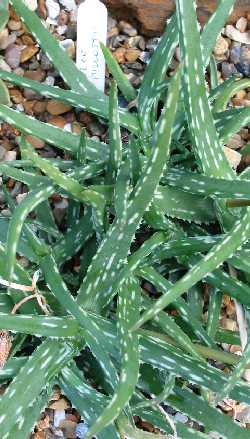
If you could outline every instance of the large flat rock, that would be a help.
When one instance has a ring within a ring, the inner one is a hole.
[[[139,27],[141,32],[147,35],[158,35],[163,31],[166,19],[166,18],[170,16],[175,8],[175,0],[102,0],[118,18],[136,22]],[[216,9],[217,0],[198,0],[198,14],[200,22],[203,24],[207,21],[211,14]],[[230,20],[232,22],[242,16],[247,16],[250,12],[250,0],[237,0],[235,8]]]

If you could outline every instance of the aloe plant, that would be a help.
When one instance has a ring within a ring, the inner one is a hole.
[[[238,81],[234,77],[218,85],[212,50],[234,4],[234,0],[222,0],[200,34],[193,0],[176,0],[177,11],[170,20],[150,62],[139,90],[133,88],[108,49],[102,46],[106,62],[113,79],[108,96],[97,90],[78,69],[23,0],[10,0],[11,4],[60,74],[67,88],[50,87],[0,70],[0,119],[19,129],[20,160],[0,164],[1,174],[27,185],[28,195],[18,206],[4,186],[4,194],[11,213],[9,217],[0,217],[0,329],[12,346],[10,352],[0,347],[0,356],[3,367],[0,371],[0,382],[7,386],[0,400],[0,435],[2,439],[27,437],[50,396],[54,384],[58,383],[90,427],[87,438],[94,436],[99,439],[155,437],[136,428],[132,417],[137,416],[151,423],[165,434],[186,438],[207,438],[211,430],[228,439],[247,437],[247,432],[220,411],[216,404],[226,396],[250,405],[249,386],[241,379],[250,362],[249,342],[241,358],[223,350],[224,343],[240,345],[240,334],[220,328],[220,315],[224,293],[241,303],[248,316],[250,303],[250,251],[249,172],[235,173],[227,159],[222,146],[250,120],[249,108],[229,109],[228,103],[232,95],[249,84],[249,79]],[[4,81],[33,90],[41,95],[68,103],[75,108],[84,109],[107,120],[110,137],[107,144],[89,138],[85,132],[73,134],[34,119],[9,107],[8,88]],[[27,140],[26,135],[32,135],[68,154],[70,160],[42,158]],[[68,212],[62,228],[58,227],[54,219],[50,198],[55,193],[69,200]],[[165,414],[163,408],[166,404],[184,413],[202,426],[202,432],[184,425]],[[167,78],[166,74],[178,43],[181,51],[181,62],[172,78]],[[8,2],[4,1],[0,9],[0,30],[8,19]],[[204,283],[209,286],[207,322],[202,318],[205,301]],[[128,101],[128,109],[118,108],[118,92]],[[231,369],[229,376],[215,367],[217,361]],[[28,264],[26,271],[20,265],[17,255],[25,256]],[[120,127],[127,128],[129,142],[123,143]],[[209,91],[205,79],[207,65],[210,69],[211,83]],[[34,274],[39,269],[37,284],[30,288]],[[237,271],[238,278],[232,276],[226,265]],[[151,293],[145,286],[145,280],[152,285]],[[131,100],[135,105],[133,113],[129,110]],[[164,108],[159,116],[159,102]],[[80,266],[73,270],[76,259]]]

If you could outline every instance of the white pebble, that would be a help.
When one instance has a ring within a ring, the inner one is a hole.
[[[49,18],[53,20],[57,18],[60,12],[60,7],[57,1],[51,0],[46,0],[46,5],[48,13]]]
[[[57,33],[60,35],[64,35],[66,32],[68,27],[66,26],[68,25],[60,25],[62,26],[58,26],[57,29]]]
[[[185,415],[179,412],[177,412],[174,417],[175,420],[184,424],[188,422],[188,417]]]
[[[16,151],[10,150],[12,151],[7,151],[4,158],[6,162],[7,161],[11,161],[16,160],[16,155],[17,155]]]
[[[16,105],[16,110],[19,112],[23,112],[24,110],[23,104],[20,103]]]
[[[247,32],[241,32],[233,26],[231,25],[227,25],[225,29],[225,35],[232,40],[238,42],[246,44],[250,44],[250,34]]]
[[[66,125],[65,123],[64,129],[63,127],[64,131],[70,132],[71,134],[72,130],[72,126],[71,123],[67,123]]]
[[[26,197],[28,193],[20,193],[22,194],[18,194],[16,197],[16,200],[17,204],[20,204]]]
[[[49,86],[53,86],[55,82],[55,78],[53,76],[49,76],[45,78],[44,84],[45,84]]]
[[[60,3],[66,10],[71,11],[76,9],[76,5],[75,0],[59,0]]]

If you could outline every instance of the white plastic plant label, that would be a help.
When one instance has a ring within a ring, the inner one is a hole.
[[[85,0],[85,2],[80,5],[78,10],[77,27],[77,65],[80,70],[85,73],[87,77],[99,90],[104,91],[105,83],[105,62],[99,42],[101,42],[106,45],[107,33],[107,8],[100,0]]]

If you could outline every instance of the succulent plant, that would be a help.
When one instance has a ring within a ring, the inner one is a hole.
[[[216,40],[234,4],[234,0],[222,0],[201,33],[197,20],[194,0],[176,0],[177,11],[170,20],[147,69],[140,90],[134,89],[107,48],[103,47],[104,56],[113,78],[108,96],[97,90],[77,68],[35,14],[28,9],[23,0],[10,0],[11,4],[56,68],[69,89],[49,86],[0,70],[0,118],[20,130],[21,160],[0,163],[1,174],[28,186],[28,194],[18,206],[5,189],[11,217],[0,217],[0,281],[2,285],[0,299],[1,363],[10,357],[0,372],[0,381],[8,386],[0,401],[0,439],[23,439],[27,437],[50,397],[52,386],[58,384],[89,425],[87,438],[112,439],[123,437],[140,438],[148,435],[135,427],[135,415],[149,422],[166,434],[174,434],[181,438],[208,438],[208,432],[215,431],[223,438],[247,438],[249,433],[215,407],[216,403],[227,397],[250,404],[249,387],[241,378],[250,361],[250,343],[240,357],[224,351],[220,343],[240,344],[240,333],[220,329],[219,321],[224,291],[242,307],[248,323],[250,302],[249,267],[250,212],[249,169],[237,175],[226,156],[224,146],[233,134],[250,121],[250,108],[230,109],[227,104],[237,90],[250,86],[249,80],[230,79],[218,85],[212,54]],[[8,90],[4,82],[31,89],[42,96],[58,100],[107,120],[109,128],[109,143],[105,144],[89,138],[85,132],[80,135],[70,133],[22,114],[8,107]],[[68,154],[70,160],[42,158],[27,140],[27,135],[32,135]],[[63,231],[56,224],[49,199],[55,193],[67,198],[69,206]],[[172,419],[163,409],[166,405],[184,413],[202,426],[201,432]],[[166,80],[166,73],[179,43],[182,60],[174,75]],[[118,88],[128,103],[134,102],[133,110],[118,108]],[[6,23],[7,1],[0,10],[0,27]],[[30,261],[26,271],[18,262],[17,253]],[[216,361],[228,365],[229,375],[215,367]],[[122,142],[121,127],[128,131],[129,142]],[[208,300],[208,318],[203,320],[204,300]],[[208,86],[205,75],[210,62],[211,79]],[[75,255],[80,262],[79,270],[72,269]],[[209,299],[204,299],[204,282],[209,289]],[[40,277],[34,282],[33,275],[38,269]]]

